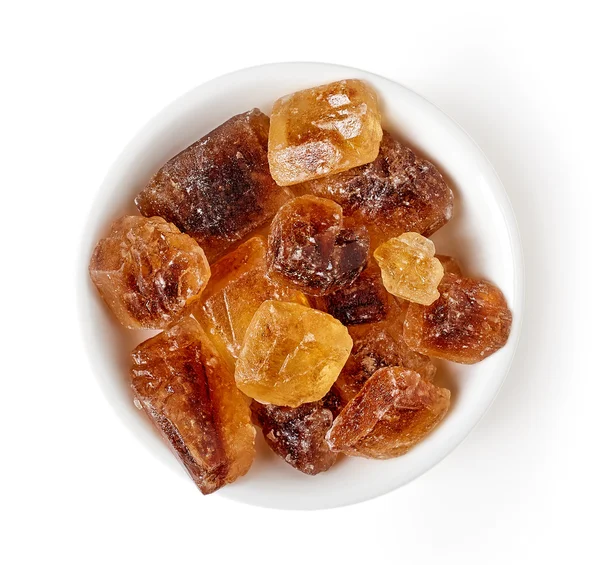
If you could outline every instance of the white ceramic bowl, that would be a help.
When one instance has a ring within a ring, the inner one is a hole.
[[[127,428],[182,480],[190,480],[143,414],[134,408],[128,382],[129,354],[131,349],[153,332],[128,331],[117,325],[97,294],[88,277],[87,265],[95,243],[105,234],[111,222],[123,214],[137,213],[132,200],[157,169],[171,157],[235,114],[257,107],[269,115],[273,101],[296,90],[346,78],[364,79],[376,88],[382,104],[385,126],[438,166],[455,189],[455,213],[452,221],[433,236],[438,252],[458,256],[467,274],[486,277],[503,290],[514,316],[512,333],[506,347],[473,367],[439,362],[437,381],[452,390],[452,407],[446,418],[434,432],[407,454],[397,459],[379,461],[345,457],[328,472],[312,477],[297,472],[269,451],[258,433],[258,456],[249,473],[234,484],[221,489],[217,495],[260,506],[290,509],[314,509],[341,506],[369,499],[396,489],[422,474],[443,459],[467,436],[492,403],[508,371],[517,344],[522,310],[522,261],[517,225],[507,196],[491,165],[478,147],[458,125],[436,107],[412,91],[385,78],[352,68],[318,63],[280,63],[245,69],[218,78],[196,88],[175,101],[163,110],[130,142],[107,175],[92,208],[83,242],[78,274],[81,326],[93,369],[107,399]]]

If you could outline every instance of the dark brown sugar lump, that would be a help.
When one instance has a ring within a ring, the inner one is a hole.
[[[268,222],[277,211],[291,196],[288,189],[277,186],[270,175],[267,154],[269,118],[258,110],[253,110],[233,117],[167,162],[152,178],[135,200],[138,209],[144,216],[160,216],[173,223],[182,231],[194,237],[204,250],[210,262],[222,255],[234,244],[242,240],[257,228]]]

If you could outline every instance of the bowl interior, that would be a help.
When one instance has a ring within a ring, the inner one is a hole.
[[[292,509],[311,509],[341,506],[375,497],[403,485],[435,465],[463,440],[489,407],[504,380],[516,347],[520,325],[522,282],[521,254],[516,223],[506,195],[493,169],[479,149],[461,128],[436,107],[405,87],[365,71],[334,65],[306,63],[282,63],[246,69],[221,77],[194,89],[163,110],[130,142],[108,174],[93,205],[84,235],[78,275],[81,326],[94,372],[110,404],[122,419],[125,426],[164,463],[183,479],[185,472],[156,433],[144,415],[134,408],[128,382],[129,353],[141,341],[156,332],[127,331],[116,323],[98,296],[87,275],[87,265],[95,244],[116,217],[136,211],[132,200],[157,169],[174,155],[233,115],[257,107],[269,115],[272,104],[278,97],[300,89],[344,78],[365,79],[378,91],[383,108],[385,127],[439,167],[455,190],[455,212],[453,220],[433,236],[438,252],[457,256],[467,275],[482,276],[494,282],[503,290],[514,315],[513,330],[508,343],[503,349],[477,365],[468,366],[439,362],[437,382],[451,390],[453,397],[451,410],[440,426],[425,440],[404,456],[386,462],[346,457],[326,473],[311,477],[298,473],[269,451],[258,433],[258,459],[245,477],[220,491],[218,495],[261,506]]]

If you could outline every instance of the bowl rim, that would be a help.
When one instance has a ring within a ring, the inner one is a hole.
[[[86,354],[88,367],[112,412],[132,436],[137,436],[112,401],[92,361],[91,333],[88,329],[89,321],[85,314],[89,296],[89,281],[88,268],[92,239],[88,227],[98,205],[105,200],[103,196],[105,189],[113,184],[112,179],[136,151],[137,147],[142,144],[159,124],[167,121],[199,91],[215,87],[236,75],[252,74],[268,69],[307,66],[330,71],[339,70],[375,77],[395,88],[401,87],[408,95],[415,97],[433,109],[440,119],[444,120],[469,142],[472,148],[471,157],[479,162],[492,173],[493,181],[488,186],[501,213],[509,239],[514,271],[512,308],[513,322],[511,330],[512,350],[492,398],[485,407],[444,453],[430,458],[428,463],[394,486],[368,495],[350,497],[347,501],[310,508],[312,510],[344,507],[377,498],[408,484],[424,474],[442,461],[462,443],[479,424],[495,401],[510,371],[519,345],[523,321],[523,305],[525,289],[525,280],[522,245],[518,225],[511,202],[498,174],[484,152],[464,128],[435,104],[414,90],[385,76],[355,67],[324,62],[293,61],[268,63],[242,68],[220,75],[193,87],[160,109],[132,136],[113,161],[90,201],[80,233],[75,272],[76,280],[75,296],[81,341]],[[288,507],[239,499],[223,489],[217,493],[238,502],[272,509],[305,510],[309,508],[292,506]],[[146,442],[140,441],[148,451],[153,451]]]

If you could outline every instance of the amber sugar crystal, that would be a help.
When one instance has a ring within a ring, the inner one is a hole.
[[[308,306],[308,301],[304,294],[286,285],[280,281],[268,278],[266,257],[267,245],[265,237],[253,237],[222,258],[211,267],[212,275],[208,285],[194,308],[194,315],[211,334],[232,366],[239,355],[247,328],[256,311],[264,301],[269,299],[303,304]]]
[[[293,467],[302,472],[310,475],[314,475],[327,470],[334,464],[337,458],[337,453],[332,452],[325,439],[326,434],[332,425],[334,416],[331,410],[322,401],[307,403],[294,408],[263,404],[253,401],[251,407],[255,422],[261,427],[266,441],[269,446],[276,454]]]
[[[280,98],[273,106],[269,136],[269,150],[268,155],[271,173],[279,186],[291,185],[329,175],[371,162],[377,157],[382,136],[381,119],[376,92],[363,81],[353,79],[340,81],[300,91]]]
[[[269,118],[258,110],[254,110],[233,117],[167,162],[152,178],[149,183],[136,198],[136,205],[144,216],[162,216],[196,239],[202,247],[211,263],[226,252],[230,247],[270,220],[282,204],[291,197],[289,191],[276,185],[269,172],[267,153]]]
[[[339,451],[349,455],[380,459],[386,459],[403,455],[413,446],[424,438],[446,415],[450,402],[450,391],[436,386],[413,371],[397,367],[390,367],[377,370],[360,391],[358,395],[347,404],[335,420],[327,436],[327,440],[333,451]]]
[[[113,223],[108,236],[99,241],[90,260],[89,271],[92,280],[104,300],[119,321],[127,328],[161,329],[179,318],[187,306],[197,299],[209,280],[210,268],[202,248],[189,236],[181,233],[175,226],[158,217],[125,216]]]
[[[412,150],[393,138],[389,133],[384,132],[378,156],[373,162],[326,178],[304,183],[302,191],[334,200],[342,206],[345,214],[355,216],[360,223],[367,225],[374,241],[373,249],[381,242],[408,232],[416,232],[426,236],[431,235],[451,218],[453,209],[453,192],[437,168],[430,162],[417,156]]]
[[[365,228],[344,221],[341,206],[329,200],[308,195],[294,199],[283,206],[272,221],[269,236],[268,263],[271,276],[279,278],[309,295],[324,295],[344,287],[354,281],[367,264],[369,248],[369,238]]]
[[[409,301],[425,305],[429,305],[439,297],[438,286],[444,274],[444,270],[439,260],[434,257],[435,249],[433,242],[417,233],[409,232],[398,237],[392,238],[378,247],[374,253],[374,257],[381,269],[383,282],[386,289],[394,295]]]
[[[471,364],[482,360],[504,346],[508,339],[512,321],[512,316],[502,292],[494,285],[486,281],[447,274],[439,286],[440,298],[428,307],[412,303],[408,308],[404,325],[404,338],[409,347],[424,354],[461,363]]]
[[[133,365],[131,370],[132,386],[136,399],[173,450],[202,492],[208,494],[244,475],[251,465],[254,457],[255,430],[251,422],[250,410],[243,396],[236,387],[232,373],[216,352],[210,340],[196,320],[187,316],[168,329],[139,345],[132,354]]]
[[[458,276],[462,276],[462,268],[460,264],[457,259],[451,256],[439,254],[434,255],[440,262],[444,270],[444,274],[453,274]]]
[[[345,326],[327,314],[295,303],[267,300],[256,312],[247,330],[243,346],[236,365],[235,374],[236,383],[244,394],[263,403],[295,407],[305,403],[319,400],[325,396],[338,376],[352,349],[352,341]]]

